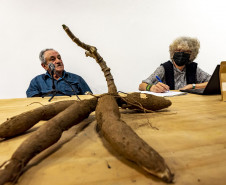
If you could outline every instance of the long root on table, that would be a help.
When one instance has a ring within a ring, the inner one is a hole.
[[[97,122],[102,133],[105,138],[117,152],[121,153],[125,158],[131,160],[135,162],[140,166],[148,171],[152,174],[158,177],[167,182],[173,182],[173,175],[162,157],[152,148],[147,144],[124,122],[120,118],[120,113],[115,98],[117,98],[117,102],[124,108],[137,109],[145,111],[155,110],[159,110],[167,107],[171,105],[171,101],[165,99],[161,97],[149,96],[145,99],[146,98],[141,98],[139,93],[135,93],[129,94],[124,98],[124,97],[118,100],[117,96],[119,96],[117,90],[114,80],[109,68],[104,60],[97,51],[96,47],[88,45],[82,42],[76,37],[74,35],[66,25],[63,25],[63,28],[70,38],[80,47],[86,50],[86,56],[94,58],[101,68],[103,72],[107,82],[108,88],[108,95],[102,95],[99,99],[98,104],[96,110],[96,116]],[[137,153],[143,153],[140,155]]]
[[[89,116],[89,114],[95,110],[97,102],[97,98],[93,98],[88,100],[77,101],[53,118],[51,119],[43,125],[22,143],[14,153],[11,158],[3,167],[0,171],[0,185],[4,185],[7,182],[13,182],[19,177],[22,170],[31,159],[39,153],[55,143],[61,138],[62,132],[68,129],[74,125],[79,123],[83,120]]]
[[[127,159],[133,161],[145,170],[153,175],[158,177],[167,182],[173,182],[173,175],[162,157],[151,147],[134,132],[125,122],[120,119],[120,114],[118,106],[114,97],[110,95],[105,95],[100,98],[96,110],[96,118],[101,132],[103,136],[110,144],[115,150],[121,154]]]
[[[149,94],[145,94],[134,92],[135,93],[130,93],[123,96],[118,99],[117,101],[120,107],[125,108],[131,109],[131,110],[135,109],[136,110],[140,110],[144,112],[151,112],[163,109],[168,107],[172,104],[171,101],[163,97],[160,97]]]
[[[5,123],[0,124],[0,138],[6,138],[13,137],[17,135],[21,134],[26,131],[32,127],[41,120],[48,120],[55,116],[60,112],[62,111],[75,102],[75,100],[68,100],[66,101],[62,101],[39,107],[33,110],[28,111],[13,117],[4,122]]]

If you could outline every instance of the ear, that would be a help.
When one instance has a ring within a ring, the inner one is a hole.
[[[41,65],[47,72],[48,68],[48,65],[47,65],[43,63],[41,63]]]

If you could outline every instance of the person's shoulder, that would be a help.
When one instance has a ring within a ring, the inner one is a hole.
[[[193,60],[190,64],[198,66],[198,63],[194,61]]]
[[[31,80],[34,81],[41,80],[45,78],[46,74],[40,74],[36,76]]]
[[[69,81],[72,82],[73,82],[76,83],[74,82],[83,83],[84,80],[81,76],[74,73],[68,72],[65,71],[65,73],[64,78]]]
[[[65,74],[65,75],[78,76],[80,76],[76,74],[71,72],[65,71],[64,70]]]
[[[160,64],[160,66],[163,66],[170,65],[170,66],[174,64],[171,62],[173,61],[169,60],[165,62]]]
[[[80,75],[73,73],[65,71],[65,75],[66,75],[70,78],[78,78],[78,79],[82,78]]]

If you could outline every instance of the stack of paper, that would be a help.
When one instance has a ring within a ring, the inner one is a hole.
[[[138,91],[138,92],[146,94],[152,94],[152,95],[165,97],[176,96],[187,94],[186,92],[181,92],[173,91],[169,91],[162,93],[158,93],[147,91]]]

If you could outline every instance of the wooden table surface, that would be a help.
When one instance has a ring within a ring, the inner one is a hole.
[[[128,110],[121,110],[122,119],[133,128],[136,133],[163,156],[168,165],[175,175],[175,184],[180,185],[222,185],[226,184],[226,102],[221,101],[221,95],[204,96],[200,95],[187,94],[168,98],[172,101],[172,105],[168,109],[153,113],[138,113]],[[161,185],[165,183],[139,169],[135,164],[126,160],[113,151],[111,148],[96,131],[96,123],[94,113],[92,113],[88,119],[82,123],[91,122],[89,126],[77,134],[77,130],[80,124],[73,127],[69,130],[64,132],[61,139],[57,143],[34,158],[28,165],[25,172],[20,178],[18,184],[21,185],[136,185]],[[0,100],[0,124],[8,118],[23,112],[49,103],[47,98],[26,98],[24,99],[6,99]],[[46,122],[41,121],[29,131],[24,134],[14,138],[0,141],[0,164],[9,159],[18,146],[39,127]],[[76,99],[76,97],[55,97],[51,102],[70,99]],[[81,96],[82,99],[88,96]]]

